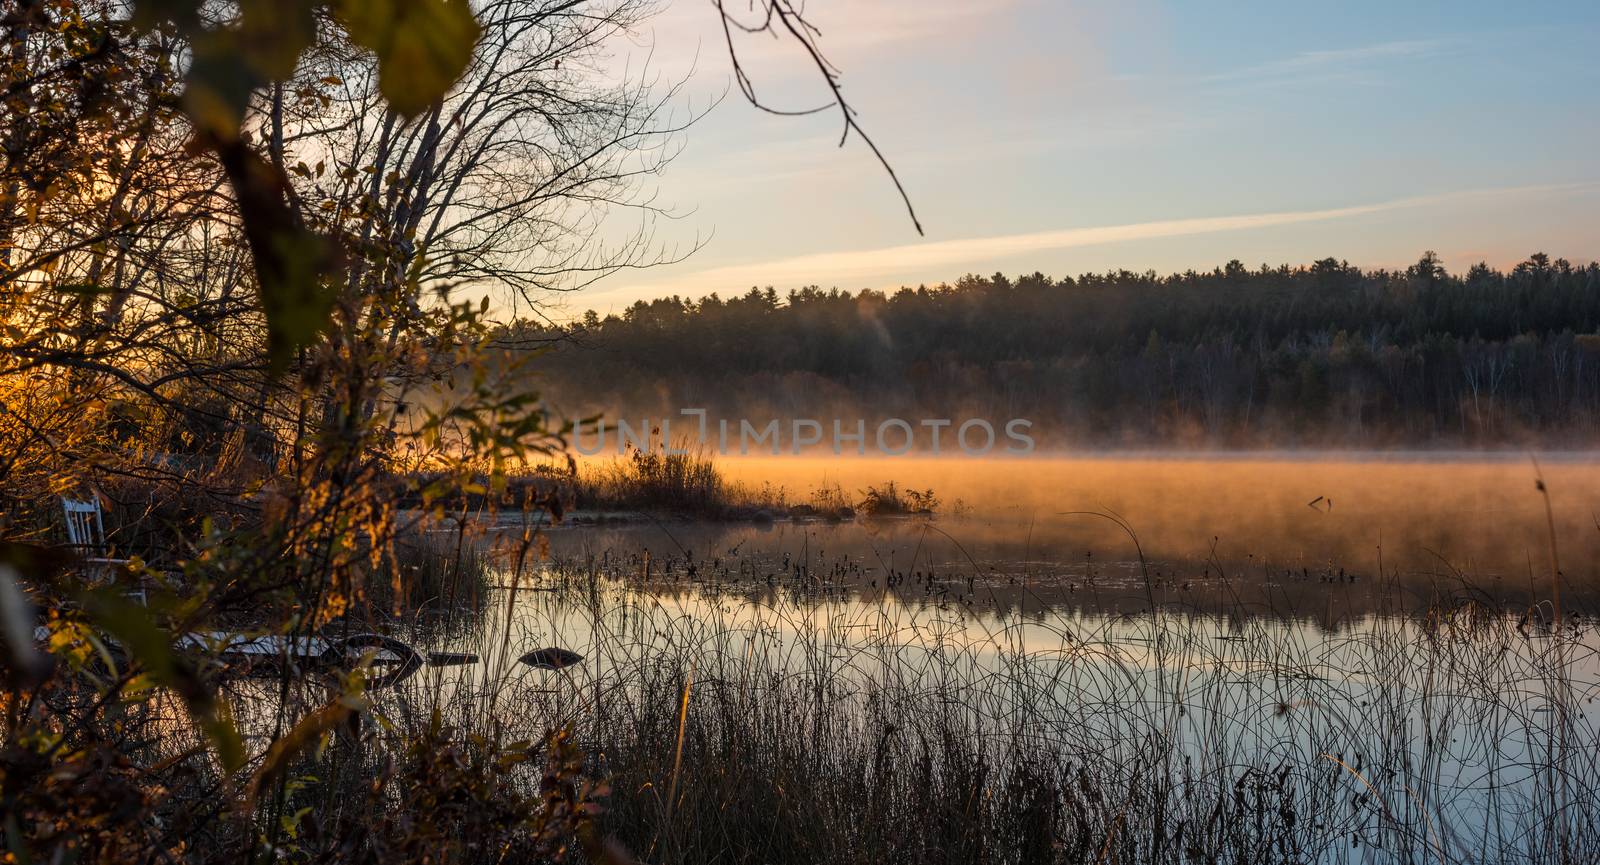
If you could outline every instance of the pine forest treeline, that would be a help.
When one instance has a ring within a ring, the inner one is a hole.
[[[1450,274],[1431,251],[1405,270],[1366,270],[1329,258],[1307,267],[1246,267],[1235,260],[1216,270],[1168,275],[1122,271],[1055,280],[1038,273],[1014,279],[999,274],[895,292],[753,289],[740,297],[639,301],[620,315],[588,315],[560,329],[519,323],[506,334],[518,346],[555,339],[556,348],[540,362],[549,396],[565,410],[631,417],[699,406],[726,418],[1028,418],[1040,443],[1059,446],[1374,447],[1588,446],[1600,439],[1600,268],[1536,254],[1505,273],[1482,264]]]

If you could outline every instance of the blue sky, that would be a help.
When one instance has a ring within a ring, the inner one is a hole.
[[[886,178],[859,141],[839,150],[837,117],[779,118],[757,112],[729,90],[729,69],[714,12],[706,0],[676,0],[619,51],[635,67],[648,55],[656,72],[669,79],[690,74],[681,105],[686,111],[728,96],[683,137],[684,149],[653,191],[680,216],[653,224],[657,242],[677,251],[705,242],[683,263],[618,275],[566,302],[571,309],[618,310],[640,297],[740,292],[753,285],[891,288],[998,270],[1062,275],[1118,267],[1164,271],[1215,266],[1226,261],[1304,263],[1330,254],[1366,266],[1404,265],[1432,248],[1454,269],[1482,260],[1505,267],[1537,249],[1582,262],[1600,253],[1600,58],[1600,4],[1589,2],[1032,2],[1024,0],[810,0],[807,8],[862,120],[899,171],[928,233],[919,239]],[[819,83],[789,46],[753,38],[740,46],[762,95],[780,107],[806,108],[826,100]],[[639,216],[619,212],[610,230],[637,228]]]

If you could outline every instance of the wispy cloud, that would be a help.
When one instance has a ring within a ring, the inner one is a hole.
[[[741,290],[752,285],[796,286],[810,284],[849,286],[881,285],[932,270],[951,273],[1026,253],[1225,232],[1256,230],[1297,224],[1359,217],[1401,210],[1432,207],[1514,196],[1551,195],[1600,189],[1600,182],[1574,183],[1470,190],[1337,208],[1164,220],[1108,226],[1071,228],[1037,232],[900,245],[875,249],[818,253],[707,269],[678,278],[617,289],[647,290],[650,295],[681,294],[700,295],[716,291]]]
[[[1387,62],[1418,59],[1442,55],[1459,46],[1461,40],[1457,38],[1388,41],[1365,46],[1307,51],[1282,59],[1203,76],[1199,81],[1209,84],[1270,84],[1346,75],[1366,70],[1375,65]]]

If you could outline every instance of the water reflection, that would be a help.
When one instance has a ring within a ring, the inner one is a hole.
[[[1102,779],[1143,766],[1175,783],[1228,784],[1254,773],[1276,778],[1316,812],[1361,821],[1405,820],[1422,839],[1430,822],[1450,826],[1446,852],[1513,848],[1526,819],[1548,819],[1552,776],[1580,779],[1560,796],[1591,794],[1600,768],[1600,641],[1586,623],[1568,621],[1562,641],[1470,600],[1420,615],[1352,611],[1331,627],[1318,617],[1223,614],[1161,606],[1126,612],[1082,603],[986,604],[870,586],[870,569],[794,572],[805,557],[791,552],[786,580],[748,566],[711,565],[683,551],[669,567],[664,557],[598,555],[588,568],[569,559],[550,564],[527,588],[497,591],[467,647],[487,655],[482,670],[430,672],[388,699],[412,716],[443,703],[507,719],[526,734],[569,721],[595,735],[642,713],[675,713],[677,694],[690,691],[689,711],[716,716],[718,725],[739,725],[738,705],[801,713],[819,725],[813,749],[843,748],[887,730],[959,731],[1002,755],[1077,763]],[[555,673],[521,669],[510,660],[528,648],[556,644],[588,656],[584,664]],[[1415,796],[1409,815],[1393,819],[1354,805],[1368,785],[1392,802]],[[781,550],[741,548],[754,561],[781,563]],[[868,588],[829,584],[834,574],[867,581]],[[651,573],[650,584],[624,576],[635,568]],[[1349,856],[1335,842],[1324,862]],[[823,560],[845,553],[830,544]],[[733,529],[734,542],[756,540]]]
[[[1303,819],[1301,861],[1477,860],[1522,855],[1527,839],[1575,836],[1600,802],[1600,641],[1592,625],[1595,543],[1584,520],[1599,478],[1587,462],[1548,467],[1565,570],[1560,636],[1552,635],[1542,502],[1524,488],[1526,466],[1228,466],[1211,494],[1161,504],[1196,465],[1119,464],[1116,508],[1136,529],[1144,555],[1111,521],[1056,516],[1100,468],[1080,464],[1008,478],[1040,514],[992,507],[961,518],[739,525],[649,521],[551,530],[549,559],[497,575],[499,586],[450,626],[407,629],[422,648],[478,652],[480,665],[431,669],[378,696],[380,712],[402,729],[413,729],[437,709],[515,739],[569,723],[597,754],[635,749],[629,732],[684,715],[706,737],[702,754],[724,741],[763,741],[821,765],[845,765],[865,747],[909,761],[938,760],[939,742],[963,741],[992,755],[997,777],[1024,777],[1039,764],[1105,791],[1162,788],[1174,823],[1206,821],[1210,804],[1268,790],[1276,820]],[[529,669],[515,658],[544,645],[582,653],[585,662],[559,671]],[[1308,507],[1306,488],[1330,489],[1341,478],[1333,511]]]
[[[1104,511],[1119,514],[1136,531],[1148,557],[1191,564],[1216,558],[1231,567],[1315,572],[1330,567],[1369,573],[1391,570],[1500,579],[1525,585],[1530,571],[1547,572],[1549,549],[1545,507],[1533,481],[1541,473],[1549,491],[1562,565],[1574,580],[1587,581],[1600,570],[1600,462],[1593,453],[1541,454],[1537,468],[1528,454],[1191,454],[1018,459],[797,457],[728,459],[722,467],[735,480],[756,487],[768,482],[799,498],[809,490],[836,486],[848,497],[885,480],[936,491],[947,515],[965,509],[972,517],[940,523],[966,547],[1003,544],[1000,554],[1015,561],[1080,562],[1087,553],[1114,559],[1133,558],[1133,547],[1117,527],[1102,520],[1059,516],[1063,511]]]
[[[759,600],[777,595],[849,595],[867,602],[889,596],[902,603],[985,612],[1036,614],[1061,606],[1104,612],[1139,612],[1151,609],[1302,618],[1332,629],[1354,616],[1420,611],[1443,601],[1473,600],[1498,607],[1532,609],[1534,618],[1548,618],[1549,568],[1521,551],[1522,572],[1499,570],[1468,571],[1431,556],[1432,567],[1403,567],[1407,557],[1393,547],[1369,563],[1344,562],[1331,552],[1287,558],[1253,554],[1229,555],[1217,544],[1198,557],[1175,557],[1163,545],[1140,538],[1146,556],[1141,559],[1133,542],[1110,522],[1088,516],[1074,523],[1019,523],[996,519],[904,519],[851,522],[785,521],[772,525],[649,522],[551,531],[552,573],[614,578],[669,595],[689,585]],[[1563,603],[1569,616],[1593,612],[1600,597],[1600,585],[1582,565],[1583,544],[1573,543],[1563,553]]]

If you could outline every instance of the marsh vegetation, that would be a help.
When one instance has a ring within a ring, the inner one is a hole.
[[[1185,574],[1199,589],[1108,566],[1093,593],[1053,595],[1030,561],[958,560],[909,529],[855,549],[845,536],[863,526],[815,530],[720,529],[670,538],[650,527],[575,532],[559,540],[528,593],[509,598],[466,645],[529,644],[559,637],[589,659],[561,676],[434,680],[400,702],[438,699],[509,731],[567,722],[611,785],[604,824],[647,861],[817,862],[822,861],[1178,862],[1581,861],[1597,848],[1600,668],[1592,610],[1514,607],[1441,577],[1425,595],[1413,575],[1365,573],[1363,583],[1315,581],[1307,591],[1325,599],[1296,614],[1234,591],[1249,579],[1237,573]]]

